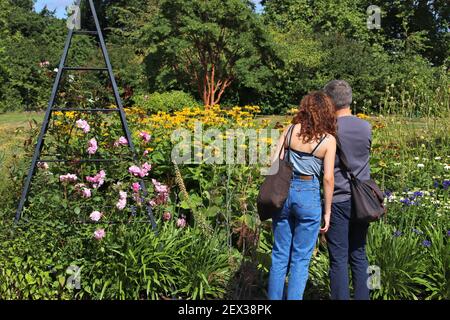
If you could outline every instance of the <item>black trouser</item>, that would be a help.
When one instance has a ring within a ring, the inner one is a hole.
[[[330,271],[331,299],[336,300],[350,300],[349,279],[348,264],[350,264],[352,275],[352,280],[355,300],[369,300],[369,289],[367,284],[368,276],[368,262],[365,249],[368,224],[356,223],[350,220],[351,214],[351,200],[342,202],[333,203],[330,223],[330,227],[326,235],[330,261]]]

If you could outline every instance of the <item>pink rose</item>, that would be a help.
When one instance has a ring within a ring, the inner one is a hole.
[[[93,139],[89,140],[89,145],[87,150],[88,154],[92,155],[96,153],[98,148],[98,146],[97,142],[95,138],[91,138]]]
[[[91,195],[91,190],[88,188],[83,188],[81,192],[82,196],[85,198],[90,198],[92,194]]]
[[[180,218],[178,218],[176,224],[177,227],[180,228],[184,228],[186,225],[186,221],[184,217]]]
[[[129,170],[130,173],[135,176],[140,176],[141,174],[141,169],[137,166],[134,165],[130,167]]]
[[[123,198],[119,199],[119,200],[116,205],[117,209],[122,210],[126,207],[127,202],[126,198],[122,199]]]
[[[87,122],[87,121],[80,119],[81,120],[77,120],[76,123],[77,127],[83,130],[84,133],[88,133],[90,131],[90,127],[88,123]]]
[[[103,185],[104,181],[106,177],[106,174],[104,170],[102,170],[93,177],[87,177],[86,180],[91,183],[92,183],[93,188],[96,189]]]
[[[148,173],[151,169],[151,165],[147,163],[144,163],[142,167],[139,167],[134,165],[129,168],[129,172],[134,176],[142,178],[148,175]]]
[[[132,184],[132,188],[134,193],[135,193],[139,192],[140,188],[140,184],[137,182],[136,182]]]
[[[103,216],[101,212],[97,211],[93,211],[90,215],[90,219],[93,221],[98,222],[101,218]]]
[[[104,238],[106,234],[104,229],[97,229],[94,233],[94,237],[96,240],[100,240]]]
[[[127,197],[127,193],[123,191],[119,191],[119,198],[122,199],[126,199]]]
[[[69,182],[73,182],[77,181],[78,177],[74,174],[69,174],[71,173],[65,175],[61,175],[60,178],[60,182],[64,182],[62,183]]]
[[[148,132],[142,131],[141,133],[140,131],[139,137],[143,139],[143,142],[144,140],[147,144],[151,139],[151,135]]]

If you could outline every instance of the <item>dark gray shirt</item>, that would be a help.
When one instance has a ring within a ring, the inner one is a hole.
[[[369,159],[371,144],[371,125],[366,121],[354,116],[345,116],[337,118],[338,127],[337,134],[339,138],[344,152],[347,158],[351,170],[359,179],[364,180],[370,179],[370,172]],[[350,199],[350,186],[347,173],[346,173],[341,170],[339,158],[336,155],[335,166],[335,185],[333,199],[333,203],[346,201]]]

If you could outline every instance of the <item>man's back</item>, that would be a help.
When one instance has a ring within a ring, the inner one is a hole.
[[[368,122],[353,116],[343,116],[337,118],[338,129],[337,133],[343,149],[349,163],[350,168],[354,174],[356,174],[359,179],[364,180],[370,179],[370,172],[369,159],[371,143],[371,127]],[[335,164],[335,186],[333,198],[334,203],[346,201],[350,199],[350,186],[347,174],[341,169],[339,157],[336,157]]]

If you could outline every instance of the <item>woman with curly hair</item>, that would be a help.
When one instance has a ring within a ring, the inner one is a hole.
[[[272,265],[270,270],[268,294],[270,300],[279,300],[283,298],[286,276],[289,270],[289,279],[286,298],[290,300],[302,299],[308,276],[309,265],[319,232],[326,233],[330,223],[331,207],[334,185],[334,166],[336,150],[336,120],[334,104],[327,94],[317,90],[305,96],[302,100],[298,111],[292,121],[292,125],[285,129],[280,139],[274,155],[278,155],[283,147],[282,159],[287,156],[293,167],[293,175],[288,196],[283,208],[273,216],[273,223],[274,243],[272,253]],[[324,207],[323,218],[324,224],[321,229],[322,206],[320,191],[320,185],[323,181]],[[287,145],[283,144],[287,135]]]

